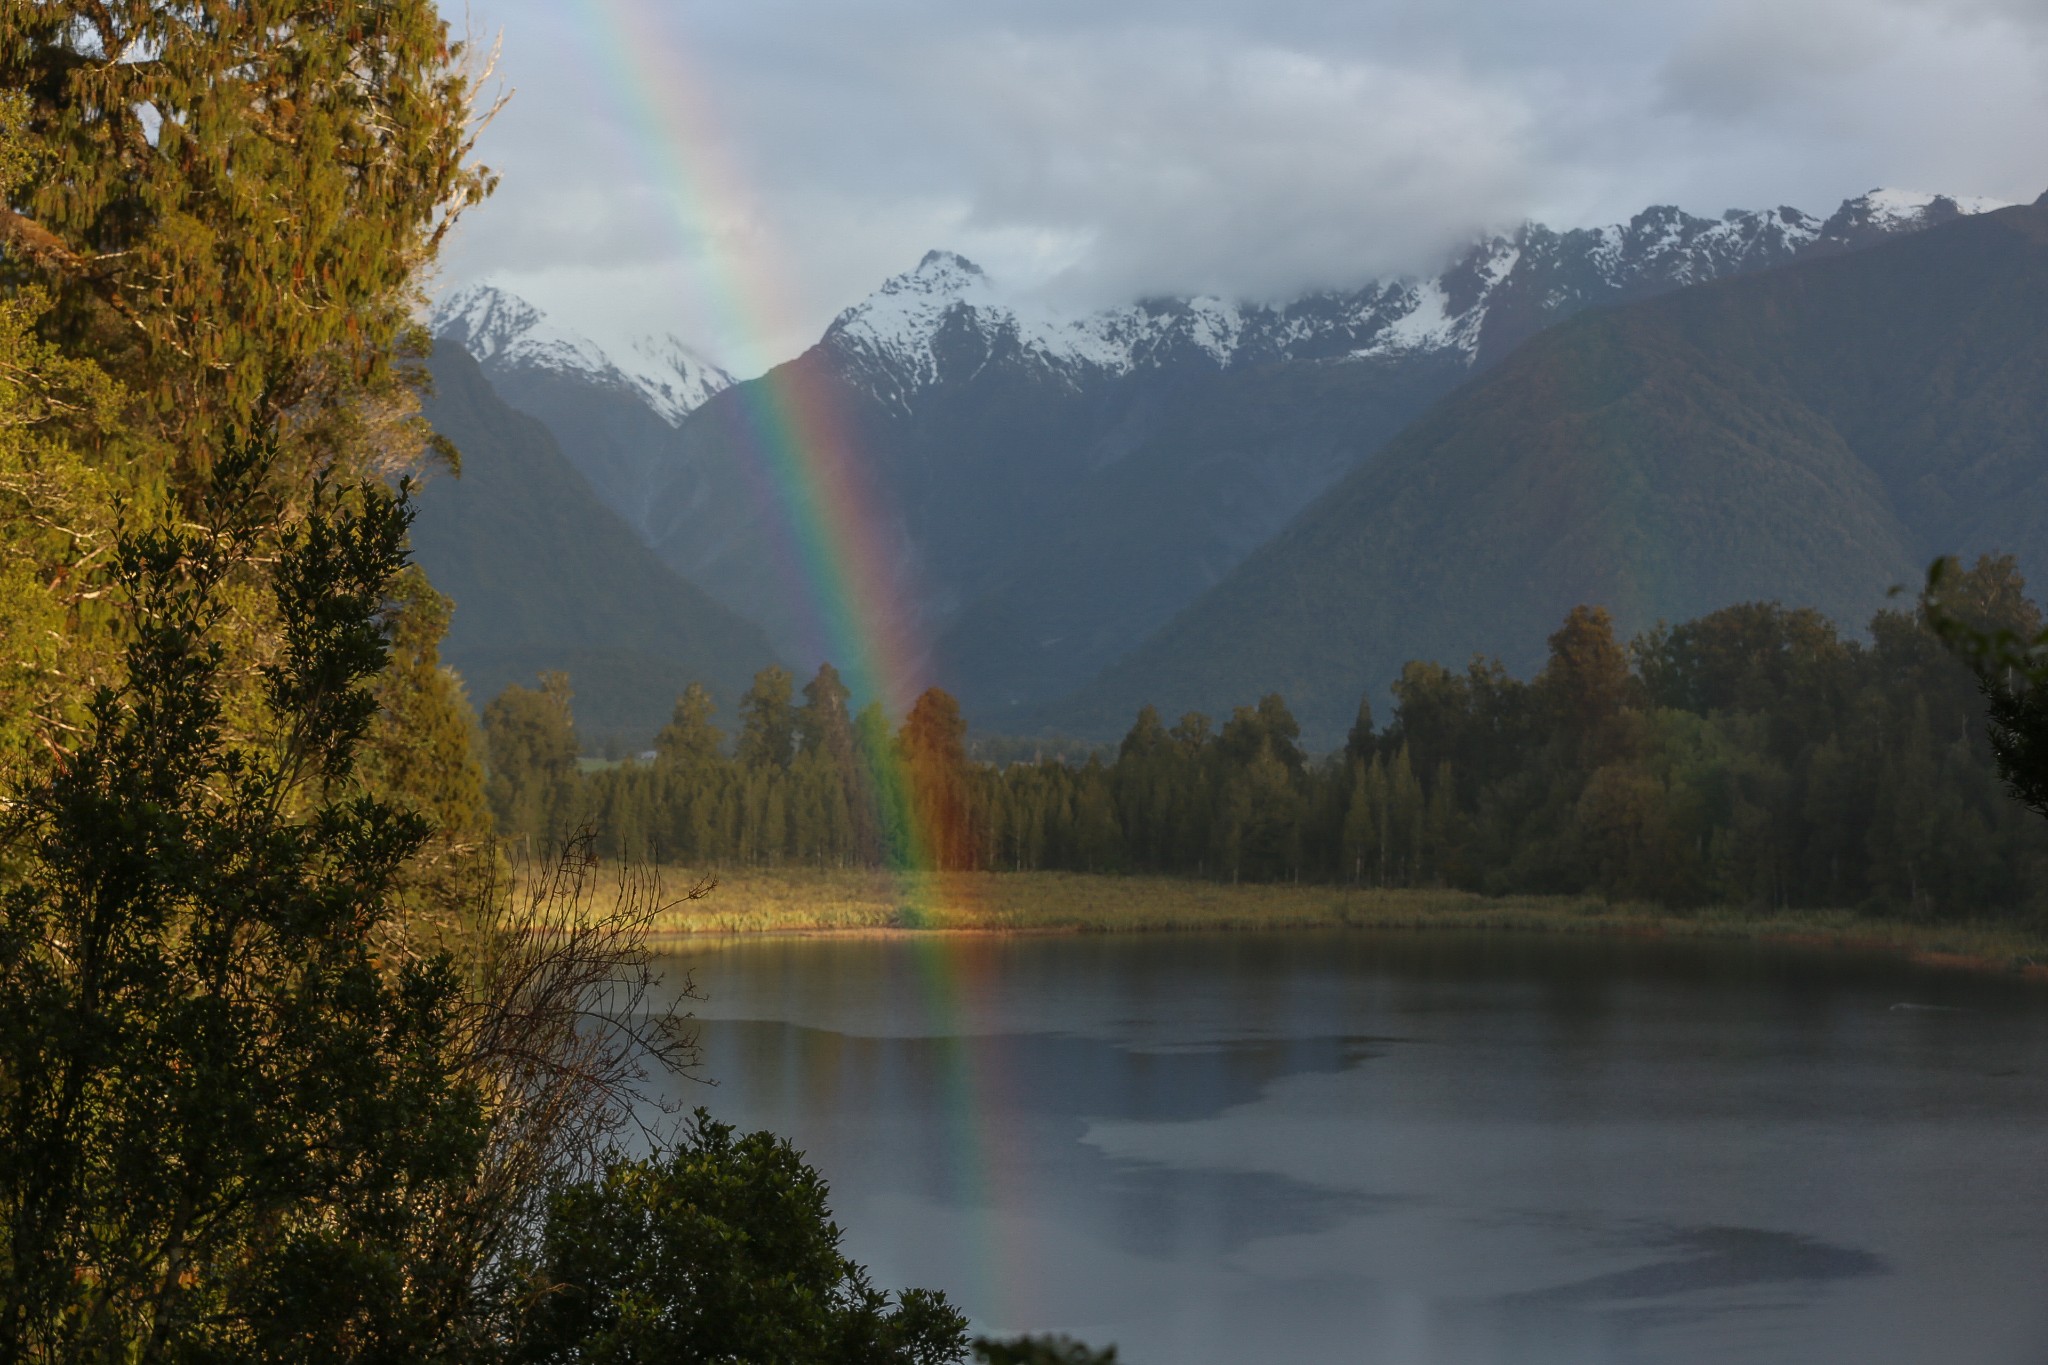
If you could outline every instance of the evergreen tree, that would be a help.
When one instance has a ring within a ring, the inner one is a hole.
[[[794,754],[797,718],[792,702],[793,680],[789,672],[778,665],[770,665],[757,673],[740,703],[741,729],[736,743],[735,760],[744,769],[787,768]]]
[[[388,957],[401,872],[429,832],[425,818],[362,794],[353,769],[378,710],[371,681],[387,662],[380,612],[402,558],[405,507],[375,486],[327,501],[287,533],[268,572],[281,647],[262,680],[255,742],[226,728],[223,634],[235,618],[224,586],[247,572],[273,528],[249,516],[266,453],[251,449],[216,464],[219,501],[190,530],[145,532],[123,541],[115,580],[133,614],[122,684],[101,688],[63,762],[19,795],[5,830],[16,871],[0,903],[0,1359],[258,1361],[444,1358],[462,1327],[443,1316],[479,1267],[436,1260],[435,1210],[462,1203],[484,1148],[483,1108],[451,1049],[462,1002],[452,963],[434,955]]]
[[[900,733],[899,746],[908,783],[908,812],[934,866],[944,869],[966,869],[976,865],[965,740],[966,727],[955,698],[935,686],[924,691],[913,704]]]
[[[657,733],[654,746],[658,764],[673,769],[701,770],[720,762],[723,736],[710,721],[717,709],[707,689],[700,683],[692,682],[677,700],[671,721]]]
[[[835,668],[828,662],[821,663],[814,677],[803,689],[804,704],[796,711],[795,724],[798,745],[803,753],[823,754],[834,765],[850,764],[853,748],[852,723],[848,705],[851,694]]]
[[[898,749],[880,703],[871,701],[856,714],[854,725],[861,791],[869,795],[869,801],[856,811],[862,859],[872,865],[902,866],[910,855],[907,843],[909,813],[908,801]]]
[[[371,689],[379,704],[377,717],[366,737],[359,767],[363,784],[386,800],[426,816],[432,831],[407,879],[415,888],[415,908],[446,907],[464,900],[494,826],[482,769],[476,758],[473,713],[458,677],[440,663],[438,646],[446,631],[452,604],[433,589],[416,566],[409,565],[395,577],[386,604],[390,661]]]
[[[1376,752],[1377,738],[1370,694],[1361,696],[1356,717],[1347,735],[1344,756],[1350,762],[1361,762]]]
[[[1922,617],[1945,644],[1967,662],[1975,674],[1987,704],[1990,740],[1998,768],[2014,798],[2036,813],[2048,818],[2048,632],[2042,629],[2039,611],[2028,602],[2010,557],[1980,561],[1967,576],[1953,559],[1941,559],[1931,566],[1921,600]]]
[[[155,0],[52,0],[0,5],[0,89],[21,93],[4,120],[33,163],[33,174],[12,178],[0,208],[0,288],[11,320],[25,319],[68,387],[87,365],[114,381],[83,400],[44,405],[34,496],[64,514],[67,534],[44,595],[67,612],[58,659],[10,631],[0,675],[27,664],[38,671],[37,724],[69,727],[120,649],[118,626],[91,605],[110,559],[112,507],[131,531],[184,524],[215,503],[213,462],[221,445],[261,439],[270,451],[262,486],[242,488],[255,534],[271,544],[330,488],[419,469],[431,454],[454,455],[419,422],[416,397],[428,337],[416,319],[419,286],[455,216],[489,192],[490,173],[466,163],[475,124],[471,81],[432,0],[225,0],[198,6]],[[281,642],[258,554],[218,588],[245,620],[230,640],[224,720],[232,728],[262,712],[254,687]],[[429,748],[461,789],[469,760],[450,749],[467,730],[460,697],[422,659],[424,622],[446,619],[424,609],[383,695],[435,736]],[[425,885],[452,848],[474,842],[473,826],[453,823],[426,851]],[[410,780],[418,765],[370,762],[369,780]],[[379,792],[412,806],[440,800],[416,788]],[[400,703],[394,690],[411,682],[425,691]]]
[[[54,0],[0,7],[0,88],[29,92],[28,122],[43,163],[0,212],[0,274],[8,285],[41,284],[55,304],[43,332],[71,355],[93,358],[120,382],[128,405],[116,454],[167,482],[188,508],[201,505],[220,432],[266,433],[280,444],[267,487],[247,493],[299,506],[314,470],[373,472],[416,455],[425,433],[403,421],[412,408],[404,351],[425,346],[412,312],[417,284],[456,214],[488,192],[489,173],[468,165],[473,95],[461,54],[430,0],[230,0],[198,7],[155,0]]]
[[[1612,619],[1603,607],[1574,607],[1559,630],[1549,638],[1550,658],[1537,685],[1566,734],[1581,745],[1591,744],[1628,701],[1632,680],[1627,654],[1613,636]]]
[[[1099,873],[1119,870],[1123,861],[1124,837],[1118,818],[1109,775],[1098,760],[1092,759],[1077,775],[1075,786],[1073,843],[1075,863],[1079,870]]]
[[[84,453],[115,425],[119,392],[90,361],[70,357],[35,334],[49,307],[46,294],[31,287],[0,296],[0,783],[10,786],[27,779],[31,765],[52,755],[85,721],[85,703],[100,685],[112,681],[119,661],[118,621],[107,605],[106,576],[116,539],[118,481]],[[0,203],[10,202],[45,160],[26,127],[30,105],[23,91],[0,91]]]
[[[1134,761],[1139,762],[1150,761],[1167,750],[1172,742],[1155,707],[1148,704],[1142,708],[1119,748],[1118,762]]]
[[[539,690],[510,685],[484,709],[483,727],[489,760],[487,793],[499,829],[506,837],[526,840],[529,853],[547,858],[571,836],[578,814],[577,745],[574,729],[568,675],[552,671],[541,676]]]
[[[1300,728],[1279,694],[1267,694],[1254,706],[1237,706],[1218,739],[1220,752],[1226,762],[1241,767],[1251,765],[1262,747],[1292,775],[1300,774],[1306,766],[1306,756],[1299,744]]]

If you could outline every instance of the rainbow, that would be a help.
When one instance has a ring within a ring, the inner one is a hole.
[[[832,396],[786,365],[743,387],[739,395],[759,467],[750,472],[762,497],[778,511],[779,559],[807,590],[814,656],[836,661],[854,695],[874,698],[901,715],[915,689],[922,649],[892,588],[891,556],[853,440]],[[704,88],[655,18],[653,0],[577,0],[572,12],[591,71],[629,131],[632,153],[659,178],[672,203],[678,240],[690,246],[709,240],[714,263],[703,303],[722,335],[763,338],[789,334],[792,311],[780,291],[775,251],[699,91]],[[989,967],[985,946],[938,934],[915,944],[921,998],[932,1032],[947,1046],[948,1180],[962,1203],[988,1212],[1007,1186],[1003,1138],[989,1121],[1001,1063],[975,1024],[976,980]],[[877,810],[902,813],[895,843],[905,851],[899,872],[902,902],[916,913],[939,911],[964,899],[961,880],[943,876],[933,867],[934,832],[919,827],[914,772],[902,765],[883,782],[909,801],[876,792]],[[1016,1321],[1007,1308],[1024,1292],[1022,1257],[1001,1257],[993,1235],[980,1238],[980,1259],[954,1288],[978,1315],[995,1322]],[[748,248],[720,247],[704,226],[722,217],[749,224]]]

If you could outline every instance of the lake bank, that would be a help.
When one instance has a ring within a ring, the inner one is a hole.
[[[1317,929],[1446,930],[1733,940],[1903,956],[1932,965],[2048,978],[2048,934],[2019,924],[1992,922],[1923,923],[1836,910],[1768,912],[1727,906],[1678,911],[1650,905],[1614,904],[1593,896],[1486,896],[1446,889],[1387,889],[1285,884],[1229,884],[1179,878],[1051,872],[903,875],[864,869],[758,869],[715,874],[717,886],[699,900],[678,900],[703,874],[670,867],[659,872],[659,898],[671,904],[653,921],[661,941],[709,935],[798,934],[873,935],[948,933],[1013,934],[1152,933]],[[623,884],[618,870],[599,870],[596,897],[607,903]]]

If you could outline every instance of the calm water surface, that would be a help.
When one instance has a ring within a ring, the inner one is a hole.
[[[676,1094],[728,1121],[787,1134],[829,1178],[849,1249],[883,1284],[943,1287],[986,1331],[1059,1330],[1119,1346],[1130,1365],[1346,1361],[1456,1365],[1636,1362],[2048,1362],[2048,989],[1880,962],[1752,948],[1355,932],[1287,935],[743,940],[696,947],[668,964],[696,978],[709,1087],[684,1083]]]

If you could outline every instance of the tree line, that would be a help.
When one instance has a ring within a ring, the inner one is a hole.
[[[1171,723],[1147,706],[1112,754],[998,762],[973,762],[957,704],[940,689],[927,690],[895,727],[875,704],[850,715],[846,687],[828,663],[800,691],[782,667],[763,669],[741,701],[729,742],[702,687],[688,690],[646,759],[581,771],[567,678],[505,691],[484,710],[490,798],[501,831],[547,843],[590,825],[604,854],[706,867],[930,865],[948,869],[1125,872],[1396,887],[1450,886],[1490,893],[1589,893],[1676,906],[1858,907],[1926,918],[2028,912],[2048,888],[2048,835],[2005,792],[1977,673],[1942,641],[1923,608],[1878,612],[1864,640],[1846,637],[1817,612],[1752,602],[1620,641],[1603,609],[1577,607],[1550,638],[1546,665],[1527,680],[1482,657],[1460,669],[1413,661],[1393,685],[1394,710],[1383,726],[1365,701],[1341,750],[1313,756],[1282,696],[1269,695],[1220,721],[1192,712]],[[2042,625],[2010,558],[1987,558],[1946,582],[1947,609],[1987,628],[2030,638]]]

